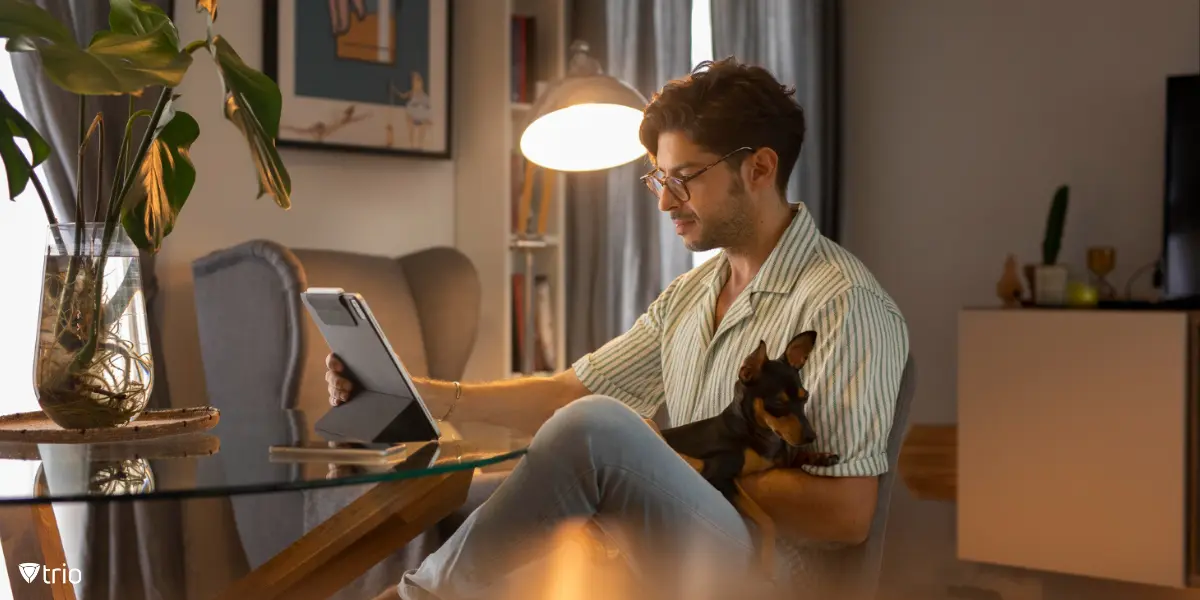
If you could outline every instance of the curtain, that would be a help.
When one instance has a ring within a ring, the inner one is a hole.
[[[569,362],[577,359],[627,330],[671,280],[691,268],[691,254],[676,237],[668,218],[657,209],[657,201],[638,178],[650,168],[647,160],[640,160],[606,171],[567,175],[567,209],[568,319],[566,332]],[[604,65],[607,73],[636,88],[648,99],[669,80],[687,75],[690,70],[691,0],[575,0],[571,6],[571,38],[589,42],[591,54]]]
[[[83,534],[81,600],[116,600],[126,598],[171,599],[183,591],[182,542],[179,503],[175,501],[88,503]],[[52,154],[44,166],[47,187],[56,217],[61,222],[74,222],[77,149],[79,145],[79,97],[62,90],[43,75],[37,53],[12,53],[12,65],[28,119],[51,145]],[[88,124],[97,113],[104,114],[104,165],[97,165],[98,138],[90,143],[83,170],[85,216],[90,220],[96,203],[96,177],[99,173],[101,189],[107,196],[115,171],[115,160],[129,113],[128,97],[87,97],[86,118]],[[157,284],[153,256],[143,252],[139,263],[149,319],[151,348],[154,358],[154,383],[148,408],[168,408],[170,403],[158,323]],[[35,0],[74,33],[78,43],[85,45],[96,31],[108,28],[108,0]],[[159,90],[148,90],[134,105],[134,110],[152,109]],[[149,0],[172,15],[174,3],[169,0]],[[143,119],[140,127],[134,127],[134,139],[139,140],[145,128]],[[63,532],[65,539],[75,532]]]
[[[719,59],[732,56],[742,62],[761,66],[769,70],[784,84],[796,87],[796,98],[805,111],[807,130],[800,157],[789,181],[787,196],[790,203],[804,203],[823,234],[836,241],[839,237],[839,149],[840,13],[840,0],[712,0],[711,10],[714,56]]]

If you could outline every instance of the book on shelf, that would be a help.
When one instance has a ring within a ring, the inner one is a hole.
[[[511,46],[510,51],[511,71],[511,101],[521,103],[532,103],[535,95],[537,76],[536,20],[534,16],[522,15],[513,15],[511,22]]]
[[[549,277],[545,275],[536,275],[534,289],[535,314],[534,321],[534,361],[533,370],[542,372],[555,370],[556,359],[555,344],[555,330],[552,295]],[[513,327],[512,362],[514,371],[519,371],[523,365],[526,340],[526,322],[525,273],[513,273],[512,278],[512,321]]]
[[[514,151],[512,167],[512,217],[511,230],[513,234],[520,236],[535,236],[542,237],[546,235],[549,223],[549,216],[556,180],[555,174],[551,171],[536,165]]]

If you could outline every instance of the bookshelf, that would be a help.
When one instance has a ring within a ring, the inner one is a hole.
[[[565,335],[565,175],[537,167],[530,171],[519,151],[520,135],[529,121],[536,93],[565,73],[568,17],[565,0],[456,0],[454,11],[453,69],[455,169],[455,245],[472,260],[479,272],[482,289],[482,313],[476,343],[464,377],[471,381],[504,379],[520,373],[523,356],[515,345],[525,339],[523,311],[517,310],[526,299],[524,280],[527,259],[531,259],[535,282],[533,297],[539,308],[534,335],[543,350],[535,352],[536,374],[547,374],[567,367]],[[515,17],[530,18],[524,34]],[[520,61],[521,47],[527,49],[528,61]]]

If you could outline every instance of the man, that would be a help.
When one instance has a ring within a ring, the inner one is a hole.
[[[819,233],[805,208],[786,203],[785,189],[805,136],[805,119],[792,94],[766,71],[727,60],[700,65],[689,77],[667,84],[646,107],[640,136],[656,169],[643,178],[689,250],[723,249],[713,259],[674,280],[627,332],[553,377],[468,385],[421,380],[416,383],[438,416],[452,411],[454,418],[541,426],[509,478],[466,521],[446,543],[385,598],[491,598],[509,572],[540,556],[551,533],[568,522],[589,521],[615,540],[634,572],[647,582],[688,586],[702,579],[713,597],[723,597],[711,584],[743,580],[755,558],[753,525],[663,442],[646,420],[664,403],[675,426],[716,415],[731,402],[739,365],[762,339],[776,358],[796,332],[816,330],[818,343],[802,372],[819,451],[841,455],[837,466],[778,469],[742,479],[743,488],[774,521],[787,567],[798,567],[794,547],[801,543],[857,544],[865,540],[875,508],[878,476],[887,470],[886,445],[908,344],[906,325],[896,305],[858,260]],[[341,366],[331,355],[328,379],[333,404],[349,399],[351,384],[339,375]]]

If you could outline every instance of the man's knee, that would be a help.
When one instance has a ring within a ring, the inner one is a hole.
[[[633,438],[656,435],[636,412],[616,399],[600,395],[593,395],[578,399],[560,409],[540,428],[531,445],[530,451],[570,452],[580,450],[594,451],[603,447],[628,443]]]

